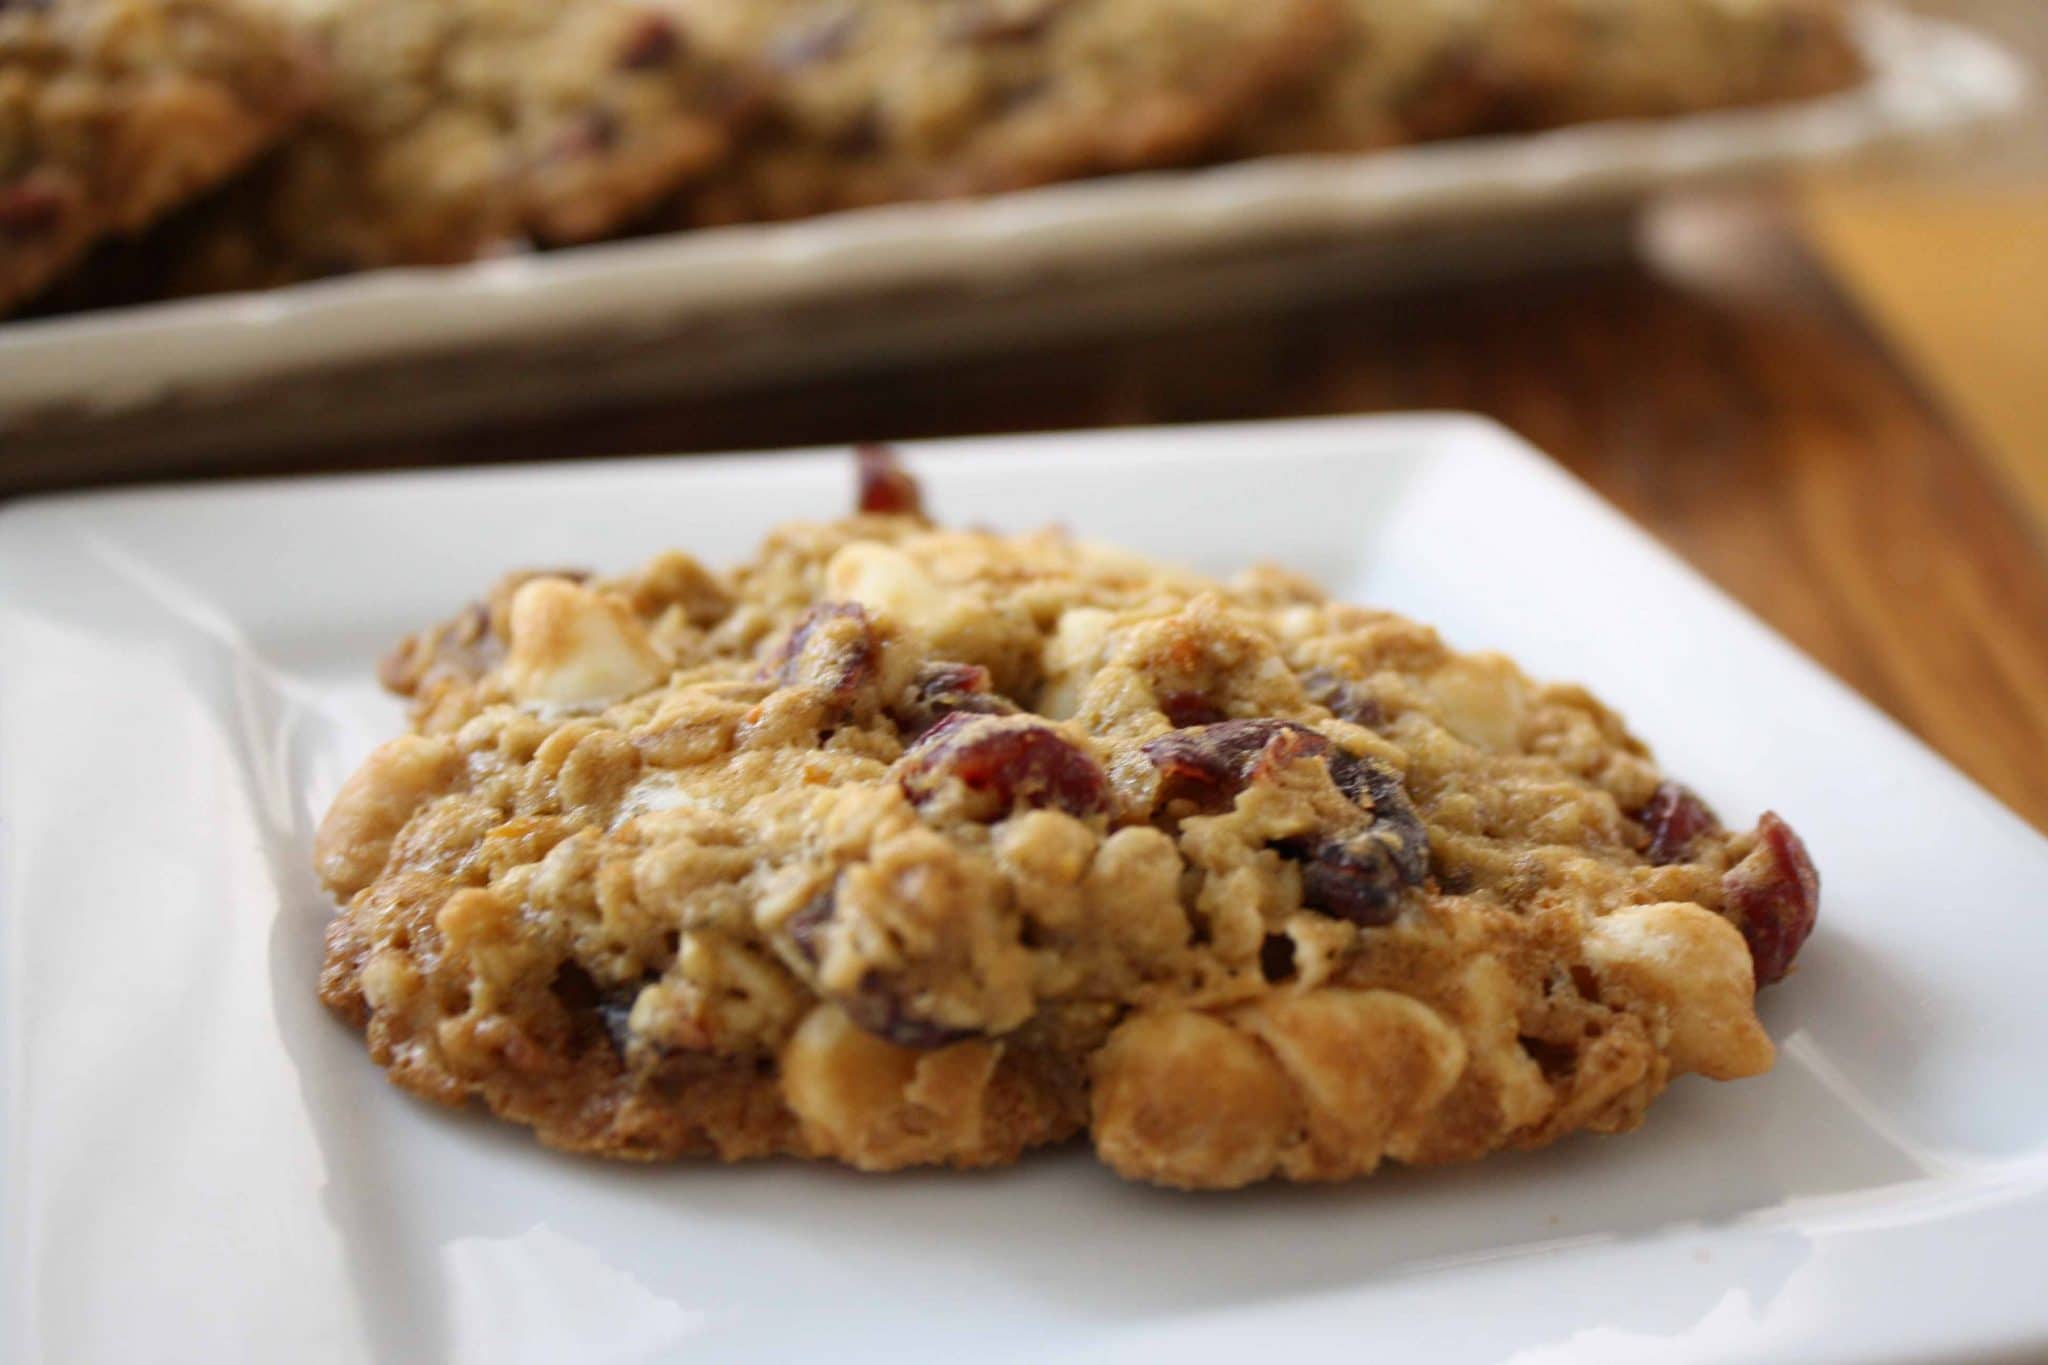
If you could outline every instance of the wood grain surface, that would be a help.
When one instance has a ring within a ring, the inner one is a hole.
[[[1830,178],[1806,187],[1801,197],[1802,221],[1832,270],[1916,373],[1924,375],[1951,415],[2005,475],[2039,524],[2048,525],[2048,173],[2037,180],[1986,185]]]
[[[2048,553],[2009,481],[1941,412],[1814,263],[1782,201],[1746,199],[1676,204],[1650,221],[1641,253],[1608,264],[1388,297],[1336,299],[1130,336],[593,415],[480,429],[420,441],[363,443],[314,457],[327,467],[383,467],[592,454],[761,448],[870,439],[1415,409],[1465,409],[1488,414],[1519,430],[1851,685],[1916,732],[2037,826],[2048,831]],[[1844,799],[1853,799],[1855,774],[1843,773]]]

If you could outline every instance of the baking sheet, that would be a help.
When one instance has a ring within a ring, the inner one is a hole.
[[[141,459],[155,439],[178,440],[179,416],[225,407],[283,381],[327,380],[328,392],[302,391],[290,407],[302,429],[332,417],[358,428],[474,418],[495,393],[531,402],[549,390],[503,382],[523,369],[556,372],[574,355],[573,396],[586,401],[647,384],[645,355],[659,354],[658,383],[699,389],[824,366],[851,350],[903,355],[1002,334],[1021,315],[1039,332],[1116,312],[1114,282],[1214,262],[1217,288],[1257,292],[1262,278],[1299,257],[1358,286],[1444,269],[1456,259],[1502,261],[1518,231],[1528,252],[1555,255],[1593,237],[1585,223],[1664,189],[1912,146],[1992,122],[2024,103],[2029,82],[2021,62],[1974,31],[1880,7],[1860,19],[1874,77],[1852,92],[1793,105],[1423,145],[1364,155],[1287,158],[1097,180],[974,202],[895,206],[793,223],[719,229],[497,259],[454,269],[381,271],[291,288],[0,324],[0,439],[18,448],[113,424],[119,458]],[[426,367],[436,375],[431,386],[387,381]],[[1197,307],[1196,292],[1176,284],[1173,296]],[[1144,289],[1122,291],[1141,312]]]

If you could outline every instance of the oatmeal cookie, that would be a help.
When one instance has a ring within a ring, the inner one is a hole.
[[[1356,150],[1473,133],[1530,130],[1601,119],[1659,116],[1809,97],[1848,88],[1866,74],[1842,0],[1424,0],[1392,5],[1376,0],[1342,0],[1342,37],[1327,49],[1317,74],[1298,96],[1278,102],[1237,140],[1241,153]]]
[[[284,26],[231,0],[11,0],[0,3],[0,312],[28,298],[105,237],[136,233],[173,207],[223,180],[283,135],[319,95],[320,71],[309,45]]]
[[[787,217],[884,202],[992,193],[1091,175],[1183,163],[1210,151],[1225,132],[1271,94],[1303,75],[1336,28],[1333,0],[974,0],[678,0],[700,22],[753,54],[780,78],[769,130],[701,193],[689,196],[676,213],[686,224]]]
[[[271,285],[375,266],[459,263],[527,242],[564,243],[604,237],[722,159],[757,98],[757,81],[744,64],[725,59],[691,20],[663,0],[353,0],[327,8],[313,21],[333,67],[333,94],[313,120],[263,172],[181,229],[171,248],[178,292]]]
[[[340,901],[320,990],[402,1087],[451,1104],[478,1099],[558,1147],[630,1158],[798,1154],[882,1171],[921,1163],[985,1166],[1086,1131],[1104,1162],[1131,1178],[1196,1189],[1361,1176],[1387,1160],[1427,1165],[1633,1126],[1674,1076],[1750,1077],[1773,1063],[1753,994],[1787,973],[1817,914],[1818,882],[1800,839],[1774,814],[1740,834],[1661,772],[1616,716],[1577,686],[1534,683],[1503,657],[1454,653],[1429,629],[1382,610],[1340,604],[1276,568],[1216,581],[1053,532],[1016,537],[938,529],[919,513],[914,485],[870,451],[857,517],[775,530],[754,559],[724,574],[674,552],[620,577],[525,573],[393,653],[383,679],[413,702],[412,730],[377,749],[338,794],[318,836],[317,870]]]

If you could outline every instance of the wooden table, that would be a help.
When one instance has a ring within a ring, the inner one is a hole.
[[[1592,267],[1390,297],[1344,299],[1194,323],[1167,331],[621,411],[338,449],[318,458],[336,468],[647,452],[735,449],[925,436],[1432,408],[1485,412],[1523,433],[1842,678],[1900,720],[2040,828],[2048,831],[2048,562],[2042,531],[2007,478],[1937,407],[1815,264],[1782,200],[1682,204],[1655,217],[1639,257]]]

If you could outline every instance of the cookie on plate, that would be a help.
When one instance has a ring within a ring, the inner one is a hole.
[[[722,57],[686,16],[662,0],[349,0],[314,19],[334,72],[334,92],[320,112],[262,173],[185,226],[170,251],[179,290],[257,287],[375,266],[458,263],[530,242],[574,242],[605,236],[722,159],[756,99],[756,82],[744,65]]]
[[[321,90],[319,65],[302,37],[235,0],[19,0],[0,4],[0,312],[30,297],[103,239],[137,232],[177,205],[228,177],[279,138],[309,108]]]
[[[1303,75],[1336,30],[1332,0],[952,0],[678,0],[703,24],[755,55],[779,77],[769,135],[758,140],[702,193],[688,197],[677,216],[692,223],[792,217],[860,205],[1000,192],[1085,176],[1184,163],[1207,152],[1260,102]]]
[[[477,1099],[557,1147],[629,1158],[795,1154],[884,1170],[920,1164],[991,1165],[1085,1131],[1104,1161],[1127,1177],[1193,1189],[1358,1176],[1388,1160],[1427,1165],[1633,1126],[1674,1076],[1746,1077],[1773,1063],[1754,990],[1784,976],[1816,918],[1818,881],[1801,841],[1776,815],[1739,834],[1661,772],[1616,716],[1577,686],[1533,683],[1503,657],[1454,653],[1429,629],[1382,610],[1340,604],[1277,568],[1217,581],[1052,531],[1017,537],[936,529],[901,472],[870,457],[859,517],[777,529],[751,561],[722,574],[674,552],[620,577],[525,573],[392,655],[383,678],[415,703],[412,731],[379,747],[337,795],[317,838],[319,874],[340,901],[320,990],[402,1087],[454,1105]]]

